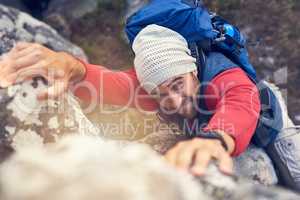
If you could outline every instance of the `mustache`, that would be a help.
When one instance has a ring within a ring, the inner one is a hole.
[[[188,104],[188,103],[192,103],[193,104],[194,103],[194,99],[190,96],[184,96],[183,103],[182,101],[181,107]]]

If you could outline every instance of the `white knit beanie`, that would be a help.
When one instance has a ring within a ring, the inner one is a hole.
[[[135,57],[134,64],[138,79],[143,88],[150,94],[152,90],[167,80],[176,76],[195,71],[197,70],[196,64],[196,59],[192,57],[186,40],[178,33],[170,29],[161,26],[155,25],[148,25],[137,35],[133,43],[133,50],[135,53]]]

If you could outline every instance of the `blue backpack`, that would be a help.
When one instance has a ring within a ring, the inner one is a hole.
[[[261,147],[265,147],[274,141],[282,127],[282,118],[280,105],[273,92],[265,85],[257,80],[256,72],[249,60],[248,53],[246,47],[246,40],[237,27],[231,24],[221,17],[213,13],[208,12],[203,5],[201,0],[149,0],[151,1],[128,18],[125,30],[129,40],[130,44],[132,44],[137,34],[148,25],[155,24],[169,28],[181,34],[187,41],[193,57],[197,58],[197,64],[200,72],[205,71],[206,62],[211,62],[207,59],[207,55],[211,52],[218,52],[225,56],[233,63],[240,67],[246,72],[248,76],[257,86],[260,92],[260,97],[262,108],[256,133],[254,135],[252,142]],[[198,80],[203,80],[205,75],[201,72]]]
[[[223,18],[212,13],[209,13],[199,0],[152,0],[145,6],[132,15],[127,21],[126,32],[131,45],[135,37],[143,28],[150,24],[155,24],[169,28],[181,34],[188,42],[193,55],[194,53],[196,58],[198,53],[195,47],[197,47],[205,51],[216,51],[221,52],[239,66],[254,80],[256,80],[256,73],[249,60],[247,51],[245,47],[246,41],[244,36],[242,35],[237,27],[232,25]]]

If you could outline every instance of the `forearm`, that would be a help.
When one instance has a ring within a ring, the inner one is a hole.
[[[99,104],[106,104],[122,106],[140,108],[144,110],[151,111],[156,109],[157,105],[155,101],[143,90],[138,81],[134,69],[130,69],[125,71],[113,71],[106,68],[102,66],[89,64],[79,60],[85,68],[85,75],[81,81],[76,84],[73,91],[75,95],[81,99],[86,102],[93,102]]]
[[[235,141],[233,137],[227,133],[222,130],[213,130],[222,136],[226,144],[228,149],[227,151],[230,155],[231,154],[234,152],[235,148]]]
[[[215,103],[216,105],[211,109],[215,111],[207,126],[205,130],[224,132],[225,138],[232,138],[234,142],[234,145],[231,145],[230,139],[227,139],[229,146],[233,147],[232,155],[236,156],[240,154],[246,150],[255,131],[259,117],[260,110],[260,106],[259,93],[256,87],[248,78],[244,73],[239,70],[233,70],[232,73],[228,72],[229,73],[220,76],[214,83],[217,87],[219,91],[219,96]]]
[[[59,56],[62,58],[60,59],[64,61],[66,66],[69,66],[70,70],[70,74],[71,78],[70,81],[74,82],[72,83],[77,83],[84,79],[84,78],[86,74],[86,68],[84,64],[79,60],[75,58],[71,55],[69,53],[63,52],[59,52],[58,55]]]

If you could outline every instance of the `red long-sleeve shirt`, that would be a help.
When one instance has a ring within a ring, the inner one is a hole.
[[[242,69],[238,68],[233,68],[222,73],[215,77],[203,93],[211,98],[205,99],[207,109],[215,111],[205,130],[218,130],[223,131],[233,137],[235,144],[235,149],[232,155],[235,156],[245,151],[255,131],[259,117],[260,107],[259,93],[254,83],[250,80]],[[82,63],[86,66],[86,75],[83,81],[78,84],[74,94],[85,101],[96,101],[99,103],[128,106],[148,111],[152,111],[158,109],[158,103],[141,88],[134,69],[118,72],[112,71],[104,67],[86,63]]]

